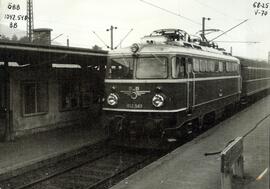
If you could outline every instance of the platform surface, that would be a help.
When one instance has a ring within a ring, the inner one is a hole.
[[[0,180],[4,178],[6,174],[13,172],[12,174],[18,170],[38,163],[42,161],[46,161],[47,159],[54,158],[61,155],[70,153],[83,148],[90,145],[101,141],[107,138],[103,129],[96,126],[85,126],[76,125],[68,127],[35,134],[26,136],[16,139],[12,142],[0,142]]]
[[[180,147],[153,163],[139,171],[112,187],[112,189],[220,189],[220,166],[221,161],[219,155],[209,156],[203,155],[208,152],[213,152],[223,150],[227,143],[238,136],[242,136],[255,126],[258,122],[270,113],[270,96],[268,96],[245,109],[217,125],[213,128],[186,144]],[[245,177],[243,180],[239,179],[234,180],[233,189],[265,189],[269,188],[269,135],[270,117],[268,117],[250,134],[244,138],[244,167]]]

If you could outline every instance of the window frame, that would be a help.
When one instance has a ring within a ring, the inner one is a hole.
[[[36,81],[32,80],[34,81],[22,81],[21,84],[21,92],[22,102],[21,106],[22,110],[22,116],[24,117],[28,117],[40,115],[47,114],[49,111],[49,86],[48,81]],[[26,107],[25,86],[30,84],[34,84],[35,86],[35,112],[33,113],[26,113]],[[46,95],[45,100],[45,110],[40,112],[38,112],[38,108],[37,85],[39,84],[41,83],[45,84]]]
[[[177,56],[173,56],[171,59],[171,77],[174,79],[184,79],[186,77],[187,69],[188,62],[187,61],[187,57],[179,55],[175,55]],[[182,63],[181,60],[183,57],[185,60],[183,67],[183,73],[182,71],[183,76],[181,77],[175,77],[173,74],[173,59],[177,59],[177,57],[180,61],[180,65]]]
[[[200,62],[199,58],[195,58],[197,57],[193,58],[192,67],[194,72],[200,72]],[[196,63],[196,67],[195,65]]]
[[[154,79],[152,80],[159,79],[168,79],[169,77],[169,61],[168,57],[164,56],[159,56],[157,55],[158,58],[163,58],[165,59],[166,69],[166,77],[158,78],[142,78],[137,76],[138,66],[138,62],[140,58],[157,58],[154,56],[150,56],[140,57],[136,59],[135,64],[135,78],[139,80],[150,80]]]

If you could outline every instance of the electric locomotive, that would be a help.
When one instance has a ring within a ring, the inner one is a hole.
[[[111,136],[119,136],[133,139],[154,137],[171,139],[180,138],[184,135],[192,134],[214,119],[221,117],[225,109],[232,107],[240,100],[241,92],[241,82],[239,60],[222,50],[213,44],[212,47],[200,45],[201,42],[196,39],[191,39],[189,35],[184,31],[179,29],[162,29],[155,31],[151,34],[142,38],[141,43],[133,44],[131,47],[113,51],[109,53],[106,69],[105,88],[105,101],[103,107],[103,116]]]

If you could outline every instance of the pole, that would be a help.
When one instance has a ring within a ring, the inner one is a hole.
[[[114,49],[113,44],[113,30],[118,28],[116,26],[115,28],[112,24],[109,30],[108,28],[106,31],[110,31],[111,39],[111,47],[110,47],[112,51]]]
[[[205,41],[205,17],[202,17],[202,39],[204,43]]]
[[[69,36],[67,36],[67,47],[69,47]]]
[[[112,25],[110,29],[111,31],[111,50],[113,50],[113,31],[114,27]]]
[[[210,20],[210,18],[202,17],[202,35],[201,33],[202,40],[203,42],[207,42],[207,40],[205,36],[205,20]]]

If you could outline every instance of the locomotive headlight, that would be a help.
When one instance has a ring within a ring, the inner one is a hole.
[[[135,53],[138,51],[140,47],[139,46],[137,43],[134,43],[133,45],[132,43],[131,50],[134,54]]]
[[[152,98],[152,102],[153,106],[157,107],[158,108],[163,106],[165,101],[165,97],[163,95],[159,94],[154,94],[156,95]]]
[[[117,95],[113,93],[109,94],[109,96],[107,98],[107,102],[110,106],[114,106],[118,104],[118,101],[119,99]]]

